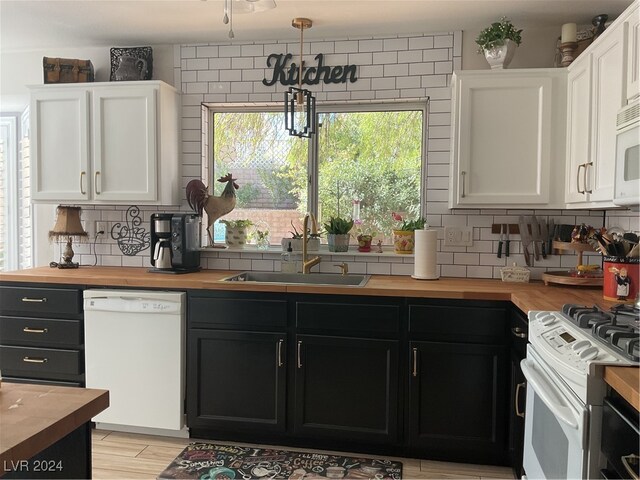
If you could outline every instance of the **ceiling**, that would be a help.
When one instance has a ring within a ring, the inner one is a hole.
[[[276,0],[277,8],[258,13],[233,15],[235,42],[279,40],[297,40],[299,33],[289,25],[292,18],[302,16],[313,19],[314,27],[304,34],[306,39],[325,39],[405,33],[436,32],[456,30],[478,30],[505,15],[519,28],[554,26],[569,22],[588,25],[594,15],[605,13],[614,18],[630,4],[630,0],[306,0]],[[224,0],[84,0],[80,1],[40,0],[0,0],[0,50],[5,51],[33,50],[47,47],[118,46],[229,42],[227,26],[222,23]],[[242,3],[248,0],[231,0]]]

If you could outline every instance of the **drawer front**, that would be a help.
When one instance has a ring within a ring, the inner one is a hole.
[[[74,376],[83,374],[83,368],[81,352],[77,350],[68,350],[39,348],[19,347],[0,345],[0,370],[10,376],[18,376],[48,379],[59,378],[63,380],[71,380]]]
[[[5,313],[33,315],[34,316],[50,316],[54,315],[67,316],[76,316],[82,313],[82,294],[80,290],[76,289],[42,288],[28,287],[0,286],[0,309]]]
[[[397,333],[400,328],[400,308],[396,305],[384,305],[332,302],[298,301],[296,305],[296,325],[298,329],[344,332],[350,331],[354,332],[387,333]]]
[[[505,341],[507,316],[505,308],[484,308],[456,306],[424,305],[409,305],[409,333],[428,336],[430,340],[451,341],[466,343],[501,343]]]
[[[0,344],[9,345],[18,345],[44,347],[50,346],[55,347],[64,347],[77,348],[83,344],[83,332],[81,320],[72,320],[52,319],[29,317],[16,317],[0,316]]]
[[[189,302],[189,328],[257,329],[279,327],[285,328],[287,323],[287,302],[283,300],[232,298],[234,297],[224,298],[192,297]]]

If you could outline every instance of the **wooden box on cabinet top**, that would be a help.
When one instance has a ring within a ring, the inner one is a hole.
[[[115,204],[128,203],[168,205],[180,203],[178,130],[179,126],[179,96],[174,88],[160,81],[50,85],[31,87],[31,137],[32,199],[36,202],[70,202],[82,204]]]

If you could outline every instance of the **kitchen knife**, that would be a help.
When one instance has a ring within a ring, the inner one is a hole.
[[[510,241],[509,237],[510,233],[509,231],[510,227],[510,224],[506,224],[506,229],[505,248],[505,256],[508,257],[509,257],[510,253]]]
[[[524,216],[519,216],[519,227],[522,245],[523,255],[524,253],[525,261],[527,266],[531,266],[531,256],[528,250],[528,247],[531,243],[531,236],[529,232],[529,228]]]
[[[540,220],[539,224],[541,236],[541,253],[543,258],[547,258],[547,243],[549,235],[548,226],[546,220]]]
[[[548,247],[547,251],[549,255],[553,255],[553,242],[555,235],[555,222],[553,218],[552,217],[549,221],[548,230],[548,235],[546,240],[548,243]]]
[[[530,219],[531,227],[531,232],[533,240],[533,251],[535,260],[540,260],[540,249],[538,243],[541,240],[540,231],[537,219],[535,215],[532,215]]]

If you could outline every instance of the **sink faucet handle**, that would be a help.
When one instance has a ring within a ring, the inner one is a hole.
[[[343,263],[335,264],[333,265],[336,266],[340,268],[341,270],[341,274],[343,275],[347,275],[349,270],[348,268],[348,264],[345,262],[341,262]]]

